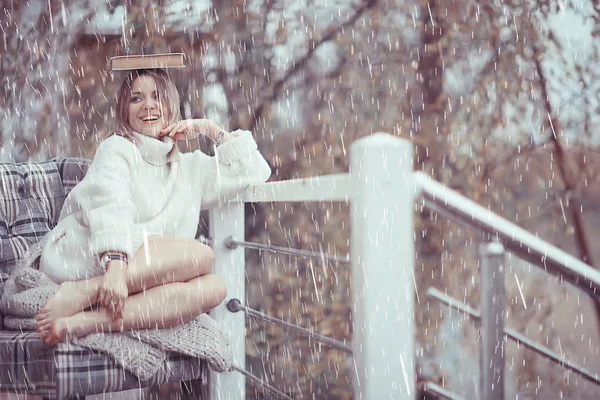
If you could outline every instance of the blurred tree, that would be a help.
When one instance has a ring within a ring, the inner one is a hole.
[[[68,104],[71,87],[70,76],[72,72],[70,63],[75,44],[82,34],[92,10],[89,6],[89,1],[70,1],[31,2],[9,1],[2,6],[0,17],[4,40],[0,42],[0,76],[2,80],[0,87],[1,131],[2,161],[26,161],[35,155],[40,160],[62,153],[68,152],[70,145],[71,123],[68,111]]]
[[[182,111],[186,117],[210,117],[231,129],[252,129],[274,170],[273,180],[348,172],[348,148],[355,139],[382,130],[415,143],[415,168],[589,262],[600,251],[590,244],[600,222],[600,211],[593,200],[597,196],[600,162],[594,126],[598,123],[598,6],[592,1],[434,0],[395,1],[237,0],[197,2],[183,0],[91,1],[5,2],[0,20],[5,40],[0,42],[3,159],[19,161],[65,154],[91,157],[99,139],[110,132],[114,123],[114,94],[122,76],[105,70],[108,57],[127,53],[185,51],[191,68],[174,75],[183,98]],[[415,228],[416,250],[416,313],[420,376],[442,381],[467,398],[475,396],[468,365],[477,361],[477,330],[423,297],[428,286],[437,286],[458,299],[474,304],[479,300],[476,242],[487,239],[417,208]],[[342,266],[248,252],[248,305],[344,341],[351,338],[349,270]],[[509,260],[507,320],[531,337],[583,363],[586,353],[595,352],[598,334],[589,300]],[[248,324],[248,367],[297,398],[351,398],[352,363],[349,357],[284,332],[251,319]],[[347,204],[335,203],[256,204],[247,207],[247,239],[344,256],[349,253],[350,218]],[[573,378],[566,382],[559,367],[549,368],[530,353],[507,346],[507,353],[516,360],[509,368],[515,392],[532,389],[534,393],[598,393]],[[453,353],[448,338],[460,339],[464,354]],[[184,148],[211,150],[202,140]],[[263,391],[251,389],[248,398],[263,398]],[[600,371],[600,363],[588,359],[586,366]],[[559,30],[561,24],[579,29]]]

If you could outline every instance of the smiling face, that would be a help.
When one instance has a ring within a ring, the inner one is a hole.
[[[115,133],[133,139],[128,132],[135,131],[146,136],[157,137],[161,129],[181,119],[180,106],[180,97],[176,87],[165,69],[151,69],[147,70],[133,70],[124,79],[117,94],[116,120],[118,127]]]
[[[169,123],[170,119],[170,115],[166,99],[162,99],[153,76],[141,75],[132,82],[130,95],[127,109],[128,113],[127,121],[129,125],[134,131],[147,136],[154,137],[158,137],[160,130],[166,127]]]

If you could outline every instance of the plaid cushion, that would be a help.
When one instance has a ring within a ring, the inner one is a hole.
[[[91,160],[82,158],[76,158],[72,157],[70,158],[58,158],[54,160],[57,164],[65,196],[73,189],[75,185],[81,181],[87,172],[91,163]]]
[[[14,267],[17,259],[28,249],[30,245],[36,242],[56,225],[63,204],[67,194],[83,177],[89,168],[90,160],[78,158],[59,158],[48,161],[37,163],[18,163],[0,164],[0,282],[4,280]]]
[[[54,227],[59,215],[65,196],[57,164],[53,161],[40,163],[0,164],[0,272],[10,273],[14,267],[16,261],[29,247],[33,243],[37,241]]]
[[[69,344],[61,344],[51,347],[44,347],[37,332],[18,332],[0,331],[0,391],[17,392],[40,395],[49,399],[75,398],[92,394],[113,392],[168,383],[201,378],[205,383],[207,374],[206,364],[197,359],[171,352],[163,367],[164,376],[161,381],[141,382],[132,374],[124,370],[111,359],[100,353]]]

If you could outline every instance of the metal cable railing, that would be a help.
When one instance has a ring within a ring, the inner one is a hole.
[[[600,273],[574,257],[419,172],[413,172],[412,143],[378,133],[356,141],[350,150],[350,174],[267,183],[253,186],[235,203],[211,212],[211,237],[205,243],[220,244],[214,247],[218,262],[217,273],[227,273],[236,297],[243,296],[245,284],[242,263],[235,264],[245,256],[240,247],[348,265],[352,266],[353,292],[353,344],[357,354],[354,358],[356,379],[359,384],[354,388],[358,397],[376,399],[392,392],[394,398],[409,400],[414,392],[414,364],[405,361],[414,358],[412,345],[414,308],[411,291],[414,280],[413,227],[414,200],[423,207],[486,234],[488,240],[498,242],[486,245],[481,255],[482,278],[481,327],[481,396],[487,400],[503,400],[504,388],[504,354],[499,350],[508,335],[504,328],[504,249],[594,296],[600,296]],[[234,238],[243,236],[243,206],[245,202],[282,201],[350,201],[351,207],[353,260],[324,253],[243,241]],[[234,317],[231,312],[239,311],[319,340],[318,334],[247,308],[238,301],[229,304],[233,310],[221,308],[216,312],[229,314],[225,319],[231,327],[239,353],[243,357],[243,318]],[[598,377],[554,355],[561,365],[595,382]],[[450,399],[457,397],[430,382],[425,388],[431,392]],[[517,341],[551,358],[550,354],[516,334]],[[351,352],[350,346],[325,337],[323,343]],[[257,384],[269,385],[259,379],[242,370],[242,374]],[[231,381],[229,393],[244,393],[238,390],[238,381]],[[399,370],[404,377],[403,385],[398,384]],[[396,313],[400,318],[389,318],[390,313]],[[386,293],[389,301],[381,301]]]
[[[600,384],[600,377],[596,374],[590,372],[584,368],[561,357],[551,350],[532,341],[525,336],[511,329],[505,328],[504,333],[507,337],[520,344],[538,353],[557,364],[571,371],[576,373],[585,379],[594,383]],[[451,297],[446,295],[434,288],[428,288],[427,295],[436,299],[451,308],[463,313],[473,319],[480,321],[481,317],[480,313],[469,306],[456,300]]]
[[[234,298],[227,303],[227,309],[234,314],[242,310],[246,315],[255,317],[274,324],[283,328],[297,333],[320,342],[331,347],[350,353],[352,353],[352,348],[344,343],[320,334],[310,331],[306,329],[260,312],[245,306],[239,300]],[[246,377],[255,385],[263,388],[273,394],[279,399],[287,400],[292,398],[271,385],[267,382],[259,378],[242,368],[235,366],[232,368]]]
[[[350,261],[348,257],[344,258],[325,253],[321,251],[317,252],[313,251],[302,250],[268,244],[264,244],[253,242],[243,241],[230,237],[225,242],[225,246],[230,249],[234,249],[240,246],[245,248],[284,254],[293,256],[320,260],[324,262],[334,262],[349,265]]]
[[[486,233],[503,244],[505,248],[519,257],[572,284],[595,297],[600,296],[600,272],[564,251],[548,243],[520,227],[493,213],[480,205],[433,180],[427,175],[417,171],[414,175],[415,181],[421,190],[421,206],[442,215],[453,221]]]
[[[292,331],[312,339],[316,340],[333,348],[344,351],[351,354],[352,352],[352,348],[344,343],[326,336],[319,334],[298,326],[260,312],[243,305],[241,303],[238,299],[231,299],[227,304],[227,308],[232,312],[242,311],[251,316],[256,317],[279,326],[287,330]]]
[[[243,305],[240,300],[233,298],[227,304],[227,308],[230,312],[235,313],[242,311],[248,316],[255,317],[306,337],[310,339],[318,341],[333,348],[352,354],[352,347],[342,342],[309,330],[263,313]],[[229,249],[234,249],[239,246],[251,249],[276,253],[280,253],[293,256],[319,260],[322,262],[330,262],[341,263],[346,265],[350,264],[350,260],[325,253],[323,251],[315,252],[282,247],[266,244],[235,240],[232,236],[224,240],[224,246]],[[234,365],[233,369],[248,378],[253,385],[264,389],[275,396],[279,399],[293,399],[267,382],[259,378],[243,368]],[[213,239],[201,236],[197,239],[202,243],[213,246]]]
[[[279,399],[288,400],[293,400],[293,398],[284,393],[267,382],[257,377],[248,371],[244,369],[234,365],[233,370],[234,370],[240,373],[250,380],[252,384],[256,386],[256,387],[260,387],[264,389],[270,393],[274,395]]]
[[[233,298],[227,304],[227,308],[230,312],[234,313],[242,311],[248,316],[255,317],[274,324],[288,330],[320,342],[333,348],[352,354],[352,347],[342,342],[309,330],[263,313],[243,305],[240,300]],[[284,254],[293,256],[319,260],[323,262],[334,262],[349,265],[350,261],[346,259],[321,252],[314,252],[266,244],[236,240],[231,236],[224,241],[225,248],[234,249],[240,246],[245,248]],[[233,368],[248,378],[254,384],[265,389],[279,398],[286,400],[291,398],[281,391],[242,368]],[[212,244],[212,241],[208,238],[202,238],[204,244]]]
[[[415,173],[414,178],[421,191],[420,203],[424,209],[430,210],[460,224],[487,234],[491,242],[481,247],[481,314],[463,306],[459,309],[481,322],[481,382],[482,396],[488,400],[504,399],[504,359],[502,353],[497,350],[503,343],[504,337],[508,337],[595,384],[600,384],[600,380],[598,376],[564,359],[548,349],[509,329],[504,329],[504,303],[505,299],[503,254],[505,248],[520,258],[536,266],[596,298],[600,295],[600,272],[569,254],[534,235],[465,197],[439,183],[422,173]],[[458,307],[451,298],[430,289],[429,294],[452,307]]]
[[[461,196],[434,182],[434,189],[426,186],[423,191],[422,206],[447,217],[452,220],[487,233],[508,244],[508,249],[525,259],[546,269],[589,293],[596,294],[600,280],[588,271],[589,267],[566,253],[540,240],[532,235],[495,215],[491,214],[484,220],[480,214],[489,211],[465,198],[452,199],[452,196]],[[231,299],[226,307],[232,313],[243,311],[246,315],[258,318],[345,352],[352,354],[352,347],[336,340],[244,306],[238,299]],[[281,254],[349,265],[350,259],[327,254],[322,251],[317,252],[239,240],[229,236],[224,242],[225,248],[232,249],[239,247]],[[596,384],[600,384],[600,380],[598,376],[577,365],[560,357],[550,350],[509,329],[501,329],[506,336],[571,371]],[[473,318],[481,321],[480,313],[430,287],[428,295],[437,299],[450,307],[463,312]],[[245,370],[237,368],[237,371],[243,374],[255,384],[281,398],[291,398]],[[458,397],[433,383],[427,383],[425,390],[448,399],[457,399]],[[211,238],[200,237],[199,241],[212,246]]]

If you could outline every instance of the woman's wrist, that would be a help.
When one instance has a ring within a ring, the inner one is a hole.
[[[217,147],[224,143],[227,139],[228,133],[227,133],[224,131],[220,131],[214,139],[215,146]]]
[[[128,266],[128,263],[124,261],[120,260],[110,260],[106,265],[106,271],[113,271],[117,270],[122,271],[126,270]]]

